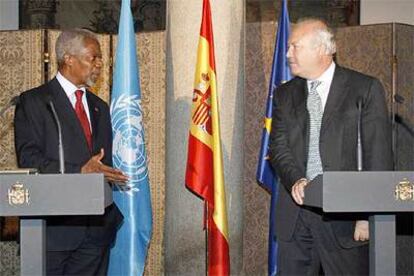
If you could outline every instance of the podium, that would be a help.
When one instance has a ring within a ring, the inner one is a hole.
[[[106,206],[112,204],[112,190],[109,184],[105,182],[103,174],[23,174],[19,171],[0,172],[0,216],[20,216],[20,241],[21,263],[21,275],[46,275],[46,223],[44,219],[45,216],[77,215],[96,215],[103,214]]]
[[[370,214],[369,219],[370,242],[369,245],[369,263],[370,275],[396,275],[396,257],[395,244],[396,240],[395,219],[395,213],[402,212],[414,212],[414,172],[391,171],[383,172],[346,172],[324,172],[324,174],[319,175],[306,187],[305,192],[304,204],[309,206],[322,208],[324,212],[349,213],[356,213],[361,212]]]

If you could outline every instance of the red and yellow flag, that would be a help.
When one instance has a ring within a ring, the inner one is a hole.
[[[229,275],[230,270],[227,214],[224,181],[220,132],[218,102],[215,66],[214,47],[211,14],[209,0],[203,0],[203,12],[198,49],[191,117],[186,175],[186,187],[205,200],[206,208],[207,244],[208,266],[208,275]]]

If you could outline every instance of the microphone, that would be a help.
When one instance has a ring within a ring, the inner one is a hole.
[[[395,102],[400,103],[400,104],[404,103],[405,99],[404,97],[398,94],[395,94],[394,97]]]
[[[393,116],[393,121],[401,125],[409,132],[412,137],[414,137],[414,129],[409,122],[408,122],[402,117],[396,113]],[[395,102],[402,104],[405,102],[405,98],[402,96],[398,94],[395,94],[394,97]]]
[[[20,97],[18,96],[13,97],[8,103],[7,103],[5,107],[3,107],[0,111],[0,118],[3,118],[4,113],[10,108],[13,106],[17,105],[20,101]]]
[[[358,114],[357,133],[357,169],[358,171],[362,171],[363,167],[362,144],[361,134],[362,128],[362,98],[360,97],[357,102]]]
[[[414,136],[414,128],[409,122],[399,115],[397,114],[395,114],[394,117],[395,122],[403,126],[408,132],[413,138]]]
[[[63,174],[65,173],[64,154],[62,138],[62,131],[60,121],[58,117],[53,103],[51,99],[49,99],[48,102],[48,104],[53,114],[54,119],[57,125],[58,135],[58,139],[59,159],[59,163],[60,173]]]

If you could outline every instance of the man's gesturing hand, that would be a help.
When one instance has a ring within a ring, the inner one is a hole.
[[[128,176],[127,176],[121,171],[103,164],[101,161],[104,156],[104,149],[101,149],[100,153],[96,155],[93,156],[81,169],[81,173],[103,173],[106,179],[109,181],[120,183],[124,183],[128,180]]]
[[[305,196],[305,194],[304,190],[307,184],[308,184],[308,180],[304,178],[302,178],[295,182],[295,183],[292,188],[292,190],[291,194],[295,202],[299,205],[303,205],[303,200]]]

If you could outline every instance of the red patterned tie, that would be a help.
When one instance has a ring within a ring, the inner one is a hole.
[[[83,91],[81,90],[76,90],[75,94],[76,98],[75,111],[83,129],[88,146],[90,151],[92,150],[92,137],[89,123],[82,101]]]

